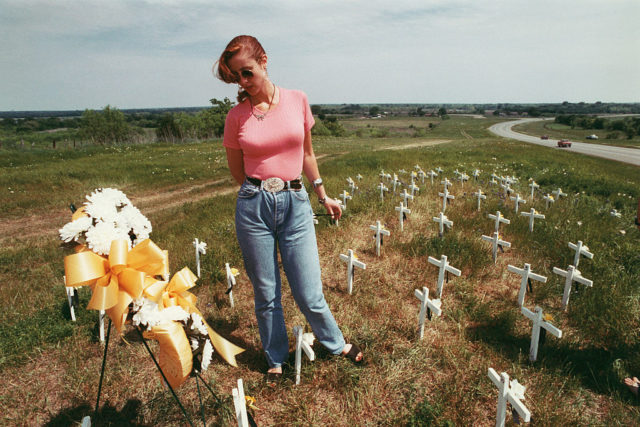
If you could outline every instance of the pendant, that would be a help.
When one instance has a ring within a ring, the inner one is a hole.
[[[255,115],[256,119],[259,121],[263,121],[265,117],[265,115]]]

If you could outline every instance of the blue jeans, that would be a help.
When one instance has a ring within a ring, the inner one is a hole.
[[[322,290],[320,265],[309,197],[304,188],[298,191],[285,190],[275,193],[264,191],[245,180],[239,191],[236,208],[236,234],[243,254],[245,269],[253,285],[256,316],[262,344],[270,368],[281,366],[288,359],[289,347],[281,302],[281,282],[277,252],[279,247],[283,267],[295,301],[309,323],[317,339],[333,354],[340,354],[345,345],[345,340],[325,300]]]

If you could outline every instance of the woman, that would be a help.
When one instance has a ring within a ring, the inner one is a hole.
[[[295,301],[309,323],[317,339],[333,354],[342,354],[357,364],[363,361],[363,354],[356,344],[347,344],[328,307],[323,294],[317,245],[308,194],[301,180],[301,170],[312,184],[319,201],[331,217],[338,219],[342,212],[337,201],[327,197],[319,172],[311,141],[311,131],[314,121],[305,93],[277,87],[269,78],[267,71],[267,55],[257,39],[251,36],[238,36],[228,44],[217,63],[216,77],[227,83],[237,83],[239,87],[238,104],[227,114],[223,144],[226,149],[228,165],[233,178],[241,185],[238,195],[236,210],[236,232],[243,255],[245,267],[254,289],[255,311],[262,344],[269,367],[266,378],[271,383],[282,376],[282,365],[288,358],[289,347],[281,302],[281,281],[278,265],[277,247],[279,248],[283,267]]]

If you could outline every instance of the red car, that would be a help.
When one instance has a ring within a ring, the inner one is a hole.
[[[549,136],[547,135],[542,135],[540,138],[543,140],[548,140],[549,138]]]
[[[570,147],[571,147],[571,142],[567,139],[561,139],[557,141],[557,146],[561,148]]]

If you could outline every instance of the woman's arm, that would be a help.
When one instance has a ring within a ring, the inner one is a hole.
[[[312,182],[320,177],[317,161],[313,150],[311,132],[310,130],[306,132],[304,142],[304,147],[303,170],[308,180]],[[327,197],[324,185],[321,185],[313,189],[315,192],[319,199],[325,199],[324,206],[327,211],[334,219],[338,219],[341,217],[342,211],[336,200]]]
[[[225,147],[227,156],[227,161],[230,172],[233,177],[238,184],[242,185],[245,179],[245,175],[243,158],[243,154],[242,150],[237,149],[233,149]]]

